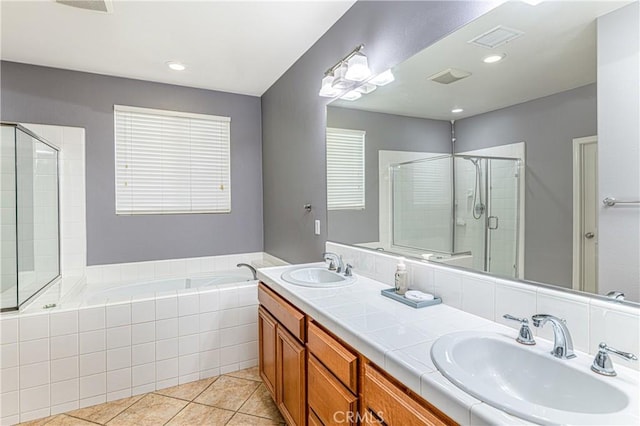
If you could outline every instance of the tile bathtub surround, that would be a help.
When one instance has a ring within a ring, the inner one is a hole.
[[[224,271],[235,271],[237,263],[248,263],[257,267],[285,265],[285,262],[264,252],[251,253],[167,260],[88,266],[87,271],[87,285],[102,284],[112,284],[159,279],[206,276],[208,274]]]
[[[445,304],[515,329],[519,329],[519,324],[502,318],[505,313],[520,317],[529,317],[537,313],[547,313],[566,319],[576,349],[591,354],[596,354],[600,342],[607,342],[610,346],[640,356],[640,309],[595,299],[578,294],[564,292],[544,287],[537,287],[510,280],[408,259],[406,263],[409,273],[411,287],[440,296]],[[354,265],[354,272],[393,286],[393,276],[398,257],[387,254],[330,242],[326,242],[326,251],[342,254],[344,261]],[[554,339],[550,324],[542,328],[531,327],[535,334],[546,339]],[[619,364],[640,371],[640,363],[616,359]]]
[[[266,389],[262,383],[256,367],[217,377],[213,377],[145,394],[125,398],[114,401],[72,411],[38,420],[36,424],[49,426],[68,425],[119,425],[154,426],[159,424],[176,425],[214,424],[239,425],[284,425],[284,421]]]
[[[0,424],[12,424],[49,416],[217,376],[257,365],[257,286],[255,281],[222,285],[127,302],[65,310],[56,309],[35,313],[23,313],[0,317],[1,342],[0,397],[2,401]]]

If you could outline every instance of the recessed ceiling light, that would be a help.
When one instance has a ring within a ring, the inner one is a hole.
[[[506,54],[493,54],[488,56],[483,59],[483,62],[489,64],[496,63],[502,60],[506,57]]]
[[[455,108],[450,111],[455,114],[460,113],[464,111],[462,108]]]
[[[169,61],[167,64],[169,68],[175,71],[182,71],[186,69],[186,67],[184,64],[177,62]]]

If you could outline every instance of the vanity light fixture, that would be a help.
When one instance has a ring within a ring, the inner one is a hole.
[[[363,94],[367,94],[372,92],[376,90],[377,86],[373,84],[367,82],[356,88],[355,90]]]
[[[369,80],[369,82],[377,86],[384,86],[394,81],[395,79],[390,69],[389,69]]]
[[[491,54],[493,55],[486,56],[483,60],[484,63],[491,64],[496,63],[502,60],[506,57],[506,54]]]
[[[386,85],[394,81],[394,77],[391,70],[387,70],[380,74],[371,78],[371,71],[368,66],[368,61],[366,56],[362,52],[364,45],[361,44],[355,48],[348,54],[326,71],[322,80],[319,96],[328,97],[335,97],[343,93],[345,94],[339,97],[346,100],[355,100],[361,97],[362,94],[367,94],[373,92],[377,87]],[[364,82],[363,84],[359,85],[360,82]]]
[[[334,97],[340,94],[340,90],[337,89],[332,86],[334,80],[334,76],[332,72],[331,74],[327,75],[322,79],[322,83],[319,95],[323,97]]]
[[[170,69],[176,71],[184,71],[186,68],[186,66],[180,62],[170,61],[166,63]]]
[[[360,92],[356,90],[351,90],[344,95],[339,98],[341,99],[351,101],[357,100],[358,99],[362,96],[361,92]]]
[[[456,114],[460,113],[464,111],[462,108],[455,108],[450,111],[455,114]]]
[[[371,72],[368,66],[368,61],[365,55],[358,51],[347,61],[347,70],[345,75],[345,79],[357,82],[361,82],[371,76]]]
[[[349,88],[354,85],[354,81],[347,79],[346,75],[348,71],[348,65],[343,62],[333,71],[334,79],[332,83],[332,87],[337,90],[344,90]]]

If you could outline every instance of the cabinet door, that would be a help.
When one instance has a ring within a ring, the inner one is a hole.
[[[304,425],[306,420],[306,382],[305,359],[305,347],[296,339],[283,327],[278,326],[276,330],[277,342],[276,348],[277,370],[277,396],[276,400],[278,407],[289,425]]]
[[[261,305],[258,310],[259,344],[259,367],[260,375],[263,380],[273,399],[276,400],[277,374],[276,350],[277,328],[277,322]]]
[[[432,407],[428,408],[415,399],[407,392],[389,380],[381,373],[369,365],[365,365],[364,370],[362,397],[362,403],[363,415],[368,417],[366,424],[374,424],[380,420],[385,424],[389,426],[420,425],[436,426],[455,425],[456,423]]]

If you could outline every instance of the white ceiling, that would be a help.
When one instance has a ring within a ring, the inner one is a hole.
[[[114,0],[112,14],[84,10],[59,4],[51,0],[27,1],[1,1],[1,44],[0,57],[5,60],[209,89],[260,96],[352,6],[355,0],[335,1],[122,1]],[[169,70],[166,61],[178,61],[187,64],[187,71],[178,72]]]
[[[505,3],[417,54],[393,69],[396,81],[353,102],[338,100],[331,105],[408,116],[446,120],[463,118],[502,108],[596,82],[596,18],[629,3],[628,1],[610,1],[547,1],[534,6],[518,1]],[[492,50],[470,44],[467,42],[499,25],[523,31],[523,36]],[[468,78],[446,85],[428,81],[429,76],[451,67],[473,73]],[[493,52],[507,54],[503,61],[487,65],[481,60]],[[452,114],[451,108],[464,108],[464,113]]]

